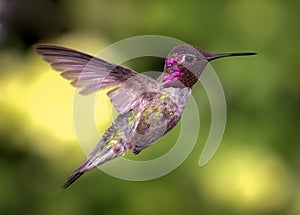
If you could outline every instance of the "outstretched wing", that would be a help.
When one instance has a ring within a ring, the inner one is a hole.
[[[79,93],[84,94],[88,94],[98,90],[113,86],[116,86],[124,82],[128,79],[138,74],[134,71],[124,66],[119,65],[108,62],[104,60],[72,49],[54,45],[46,44],[38,44],[34,46],[34,47],[37,52],[42,55],[45,60],[50,63],[53,69],[59,71],[63,77],[71,81],[71,83],[74,87],[83,88],[83,90]]]
[[[120,114],[123,114],[127,112],[135,105],[134,102],[139,95],[158,86],[156,81],[150,77],[138,73],[126,67],[108,62],[104,60],[72,49],[50,44],[36,44],[34,47],[37,52],[42,55],[45,60],[50,63],[53,69],[61,72],[61,76],[71,81],[71,84],[75,87],[84,89],[80,93],[85,95],[104,88],[115,86],[115,88],[107,93],[113,104]]]

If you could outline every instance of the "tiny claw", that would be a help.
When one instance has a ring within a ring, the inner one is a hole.
[[[140,153],[142,151],[136,148],[134,148],[133,151],[134,154],[136,155]]]

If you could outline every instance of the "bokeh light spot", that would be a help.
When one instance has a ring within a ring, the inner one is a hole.
[[[201,178],[200,189],[205,191],[207,197],[225,204],[231,207],[236,208],[237,212],[248,211],[263,213],[270,211],[281,209],[288,198],[289,189],[288,185],[292,186],[291,179],[285,166],[281,159],[274,153],[270,150],[264,150],[260,148],[254,148],[248,147],[244,149],[232,148],[228,151],[218,155],[211,166],[203,171],[199,171],[198,174],[201,174]]]
[[[74,93],[74,89],[69,85],[68,85],[66,80],[58,77],[58,73],[56,73],[50,69],[46,69],[43,74],[38,77],[30,87],[28,91],[26,104],[24,108],[26,112],[29,116],[35,126],[41,127],[46,129],[56,137],[63,141],[67,141],[73,139],[74,135],[73,123],[72,118],[72,102]]]

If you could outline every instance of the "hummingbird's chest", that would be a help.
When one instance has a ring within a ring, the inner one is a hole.
[[[172,101],[173,102],[177,105],[178,109],[178,111],[182,114],[183,111],[191,94],[191,89],[189,88],[163,88],[162,92],[165,92]]]
[[[128,114],[128,122],[129,127],[128,131],[126,135],[128,138],[129,142],[142,144],[142,148],[152,143],[161,137],[173,128],[179,121],[184,108],[190,95],[190,89],[161,88],[160,90],[150,91],[146,92],[139,96],[137,104]]]

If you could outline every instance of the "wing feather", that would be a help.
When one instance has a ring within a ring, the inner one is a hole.
[[[131,77],[137,75],[138,73],[124,66],[119,65],[108,62],[104,60],[72,49],[54,45],[44,44],[39,44],[34,46],[35,50],[40,54],[41,54],[46,61],[49,62],[53,69],[61,72],[61,76],[71,81],[71,83],[74,87],[83,88],[83,90],[79,93],[84,94],[88,94],[98,90],[113,86],[117,86],[124,82]]]
[[[159,86],[155,80],[148,76],[136,73],[136,72],[124,66],[111,63],[104,60],[72,49],[50,44],[39,44],[34,46],[35,50],[48,62],[49,62],[52,68],[60,72],[63,78],[70,80],[71,85],[77,88],[82,88],[80,93],[85,95],[105,88],[115,86],[113,90],[109,91],[108,95],[113,104],[120,114],[123,114],[132,109],[138,96],[145,92],[158,88]]]

